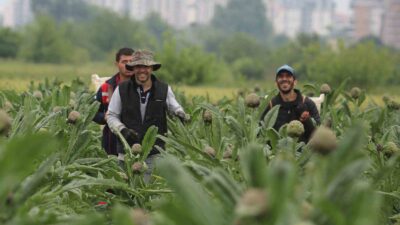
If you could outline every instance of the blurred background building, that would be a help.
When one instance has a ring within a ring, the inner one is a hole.
[[[350,11],[337,11],[337,6],[342,0],[263,0],[267,10],[266,15],[273,26],[275,34],[281,34],[293,39],[300,33],[316,34],[322,37],[335,38],[340,37],[356,41],[366,38],[373,37],[390,46],[400,48],[400,0],[350,0]],[[226,5],[229,0],[106,0],[83,0],[91,4],[110,9],[118,13],[138,20],[142,20],[151,13],[156,13],[169,24],[180,30],[193,24],[207,24],[212,19],[216,5]],[[6,27],[19,27],[31,21],[33,17],[30,7],[30,0],[3,0],[1,15],[1,24]]]

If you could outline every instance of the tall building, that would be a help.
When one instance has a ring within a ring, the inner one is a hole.
[[[365,37],[373,36],[380,37],[382,26],[382,22],[384,11],[383,5],[381,0],[353,0],[351,4],[353,11],[353,37],[355,40],[359,40]]]
[[[400,49],[400,0],[385,0],[384,3],[384,7],[385,13],[383,19],[382,29],[381,36],[382,42],[387,45]]]
[[[33,20],[33,14],[31,10],[30,2],[32,1],[28,0],[11,0],[4,6],[2,14],[3,16],[2,21],[2,25],[6,27],[18,27],[23,25]]]
[[[334,0],[265,0],[267,11],[267,17],[272,23],[276,34],[282,34],[292,38],[296,37],[300,33],[315,33],[322,36],[329,35],[331,26],[332,26],[334,13]]]
[[[125,14],[137,20],[141,20],[151,13],[156,13],[170,25],[176,28],[183,28],[193,23],[204,24],[209,22],[214,14],[214,9],[217,4],[226,4],[227,0],[154,0],[84,0],[87,2],[96,5],[108,8],[116,12]]]
[[[88,3],[109,9],[121,15],[126,15],[137,20],[141,20],[151,13],[156,13],[169,24],[176,28],[183,28],[192,24],[206,24],[211,20],[214,14],[214,9],[216,5],[224,5],[229,0],[82,0]],[[2,14],[3,26],[12,27],[16,27],[27,23],[31,21],[33,17],[31,10],[30,3],[31,0],[9,0],[9,3]]]

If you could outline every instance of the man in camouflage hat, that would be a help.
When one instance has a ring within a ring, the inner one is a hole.
[[[278,130],[284,125],[294,120],[299,120],[303,124],[304,128],[304,133],[299,137],[299,141],[302,141],[307,143],[311,135],[315,128],[315,124],[313,123],[313,119],[318,125],[320,122],[320,118],[319,113],[315,104],[312,100],[302,95],[298,89],[294,89],[297,83],[296,74],[293,68],[287,65],[283,65],[277,69],[276,74],[276,84],[279,90],[279,92],[269,103],[261,116],[261,120],[264,120],[264,118],[271,108],[276,105],[280,105],[278,115],[273,129]]]
[[[120,131],[130,146],[136,143],[141,143],[148,128],[154,124],[158,128],[158,133],[164,135],[167,133],[167,110],[182,120],[188,120],[188,116],[176,99],[169,85],[157,79],[153,72],[161,68],[161,64],[154,61],[152,52],[145,50],[139,50],[134,52],[132,62],[126,64],[126,68],[133,71],[134,76],[130,80],[120,83],[112,97],[109,106],[107,114],[107,123],[112,129]],[[153,148],[146,163],[151,167],[152,157],[160,152],[155,148]],[[124,152],[123,148],[120,144],[117,148],[120,161],[123,157]],[[164,148],[164,143],[161,139],[157,139],[155,144]]]

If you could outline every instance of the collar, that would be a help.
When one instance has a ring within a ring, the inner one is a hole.
[[[295,89],[294,90],[294,91],[297,95],[295,100],[293,101],[290,102],[295,102],[302,101],[302,95],[300,91],[301,90]],[[277,96],[280,102],[285,102],[282,98],[279,92],[277,95]]]
[[[120,80],[120,78],[119,73],[116,73],[116,74],[111,77],[111,78],[106,81],[107,84],[108,82],[108,84],[113,86],[115,90],[115,87],[119,84]]]

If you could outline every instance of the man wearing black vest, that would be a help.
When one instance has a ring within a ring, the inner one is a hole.
[[[276,105],[280,105],[277,119],[273,128],[278,131],[280,127],[287,123],[294,120],[298,120],[303,123],[305,132],[303,134],[298,140],[307,143],[309,140],[311,135],[315,128],[312,118],[316,123],[316,124],[320,124],[320,118],[319,113],[316,106],[314,102],[308,98],[302,95],[300,91],[294,88],[297,83],[296,76],[295,72],[293,68],[287,65],[284,65],[277,69],[276,76],[276,84],[279,90],[279,92],[270,102],[267,106],[262,115],[260,120],[263,120],[265,116],[272,107]]]
[[[167,110],[178,117],[182,120],[187,120],[188,118],[180,104],[176,100],[171,88],[168,84],[164,83],[157,79],[153,72],[157,70],[161,67],[160,63],[154,61],[152,52],[145,50],[139,50],[134,52],[132,62],[126,65],[127,69],[132,70],[134,75],[130,80],[120,83],[113,95],[110,102],[107,114],[107,122],[112,130],[119,130],[130,146],[136,143],[141,143],[148,128],[154,124],[158,129],[158,133],[163,135],[167,133]],[[151,169],[154,156],[159,153],[157,149],[153,148],[150,153],[146,162]],[[124,152],[122,145],[119,143],[117,147],[118,155],[118,159],[123,160]],[[164,144],[162,140],[157,139],[155,144],[163,148]]]

